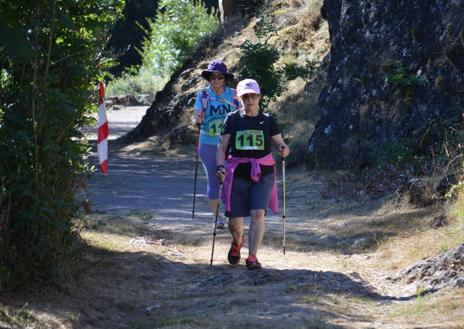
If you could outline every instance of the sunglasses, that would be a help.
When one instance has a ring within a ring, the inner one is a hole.
[[[248,93],[241,96],[242,99],[255,99],[259,98],[259,96],[261,95],[252,93]]]
[[[216,75],[212,74],[210,77],[211,80],[222,80],[224,79],[224,75]]]

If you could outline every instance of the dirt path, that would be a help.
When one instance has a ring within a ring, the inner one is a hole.
[[[154,266],[146,272],[148,286],[146,302],[151,317],[179,325],[183,323],[215,328],[217,324],[232,328],[250,325],[266,328],[268,321],[272,321],[274,327],[304,327],[316,323],[321,325],[335,315],[312,308],[309,302],[297,303],[304,295],[311,299],[328,294],[339,294],[372,299],[377,302],[391,301],[395,298],[379,295],[357,275],[330,270],[320,271],[329,267],[321,264],[320,256],[327,263],[337,263],[340,257],[330,252],[309,253],[294,251],[306,247],[301,237],[312,226],[319,225],[317,216],[295,213],[297,200],[304,194],[306,201],[311,202],[317,197],[320,184],[314,183],[303,191],[289,191],[288,231],[289,249],[285,257],[280,248],[282,230],[280,217],[274,215],[267,218],[267,232],[259,257],[266,269],[257,273],[247,272],[243,264],[233,267],[227,264],[226,256],[230,241],[229,233],[223,230],[218,235],[213,269],[209,267],[212,232],[212,220],[206,209],[206,200],[204,194],[199,194],[197,216],[191,220],[192,194],[192,169],[194,164],[192,159],[141,158],[112,154],[109,177],[94,175],[90,181],[89,194],[95,211],[105,214],[99,219],[105,222],[105,226],[99,230],[108,234],[108,227],[123,231],[129,250],[141,252],[154,252],[159,266]],[[205,184],[203,174],[199,182],[200,190],[204,190]],[[136,232],[128,228],[138,220]],[[288,184],[299,179],[293,173]],[[129,263],[134,267],[146,265],[146,261],[139,264]],[[311,245],[310,238],[304,241]],[[243,253],[248,253],[245,247]]]
[[[213,223],[206,207],[205,179],[201,170],[198,187],[197,211],[194,221],[191,216],[194,159],[193,155],[171,158],[149,154],[139,155],[113,151],[109,155],[109,174],[106,178],[96,172],[89,180],[87,196],[91,201],[93,213],[86,216],[86,226],[81,235],[87,242],[83,261],[78,264],[78,276],[61,286],[61,290],[52,289],[8,297],[19,307],[27,308],[41,324],[29,328],[74,328],[83,329],[106,328],[385,328],[457,328],[464,322],[462,297],[463,290],[457,296],[435,295],[432,301],[417,297],[418,287],[402,284],[393,284],[386,278],[404,264],[393,256],[399,240],[389,244],[388,239],[401,239],[391,225],[401,226],[401,232],[409,234],[417,229],[417,223],[434,214],[432,209],[409,209],[385,207],[385,199],[362,204],[351,201],[320,198],[323,188],[322,175],[295,168],[288,169],[287,254],[281,253],[282,227],[280,216],[269,214],[263,244],[258,256],[265,269],[254,272],[247,271],[242,261],[238,266],[228,265],[226,256],[230,243],[228,230],[219,231],[214,257],[214,266],[210,267]],[[119,121],[118,135],[129,129],[144,113],[139,109],[129,109],[128,112],[112,113]],[[454,306],[444,311],[435,305],[445,299]],[[248,253],[246,244],[242,254]]]
[[[314,310],[306,303],[296,303],[302,294],[309,293],[317,287],[317,295],[336,293],[371,298],[378,301],[391,300],[391,297],[380,296],[361,280],[359,276],[333,271],[320,271],[320,254],[316,255],[295,251],[307,247],[300,240],[311,227],[319,225],[319,216],[315,213],[302,213],[298,208],[298,203],[311,204],[316,199],[320,203],[319,191],[321,184],[314,180],[304,189],[292,188],[292,182],[302,181],[300,176],[290,171],[289,178],[287,234],[289,248],[285,257],[281,251],[282,225],[280,216],[268,214],[267,220],[267,233],[259,256],[266,270],[254,273],[247,272],[243,264],[233,267],[227,264],[226,256],[230,241],[229,231],[218,231],[213,269],[209,267],[212,241],[212,219],[206,207],[205,179],[202,171],[198,183],[197,209],[195,219],[191,219],[194,157],[172,158],[153,156],[141,156],[112,152],[109,157],[109,175],[105,177],[97,173],[89,180],[88,196],[92,203],[92,209],[101,215],[97,222],[106,224],[97,230],[105,234],[116,230],[119,234],[119,239],[124,236],[128,250],[153,253],[155,248],[160,266],[147,271],[146,282],[150,288],[146,291],[145,306],[152,317],[178,326],[184,322],[214,328],[218,326],[231,327],[252,325],[265,328],[267,321],[272,321],[275,327],[305,327],[312,323],[325,324],[331,316],[320,310]],[[325,262],[337,263],[337,256],[326,251]],[[138,264],[129,261],[126,266],[135,267],[147,265],[145,260]],[[247,253],[246,245],[242,253]],[[305,241],[312,245],[306,236]]]
[[[321,183],[311,177],[290,171],[289,178],[287,235],[288,233],[288,253],[284,256],[281,250],[282,226],[280,216],[272,215],[267,216],[267,231],[259,257],[266,270],[254,273],[247,272],[243,265],[232,267],[227,263],[226,255],[230,242],[228,231],[220,231],[217,237],[214,266],[209,268],[212,234],[212,221],[206,207],[206,198],[204,194],[205,178],[201,171],[198,186],[197,212],[194,221],[191,217],[194,157],[172,158],[153,156],[140,156],[111,152],[110,157],[109,175],[105,178],[97,173],[89,181],[88,196],[92,202],[93,210],[103,214],[99,220],[104,226],[96,230],[105,234],[117,232],[116,240],[123,239],[122,244],[131,252],[150,253],[150,262],[143,256],[129,256],[130,261],[124,262],[125,272],[132,272],[138,268],[145,273],[141,284],[147,288],[140,289],[147,295],[135,297],[129,304],[137,304],[138,312],[144,307],[150,319],[137,320],[137,315],[133,321],[162,323],[188,327],[192,325],[211,328],[264,327],[271,321],[274,327],[289,328],[329,325],[330,319],[340,317],[331,311],[315,308],[310,303],[330,294],[358,298],[368,298],[374,302],[390,302],[396,298],[379,294],[360,278],[359,274],[341,270],[340,261],[341,256],[331,250],[336,244],[331,236],[316,234],[323,221],[321,216],[325,208],[320,199]],[[355,319],[357,323],[373,325],[364,315]],[[319,253],[308,253],[303,251],[314,248],[313,241]],[[308,212],[308,207],[317,203],[318,209]],[[243,253],[248,253],[245,246]]]
[[[351,202],[337,202],[321,199],[322,181],[317,173],[310,174],[298,168],[288,170],[287,217],[287,254],[282,253],[282,225],[280,216],[271,214],[266,218],[267,228],[259,258],[266,269],[258,272],[247,272],[242,262],[240,266],[229,266],[226,256],[230,243],[230,234],[225,230],[218,233],[213,268],[209,266],[212,242],[212,219],[207,209],[205,191],[205,178],[201,169],[198,184],[197,206],[195,219],[191,219],[194,155],[171,158],[147,154],[143,156],[112,152],[110,156],[110,173],[107,178],[97,174],[91,178],[88,191],[94,210],[102,214],[91,218],[98,223],[94,231],[88,233],[89,238],[102,243],[107,248],[108,233],[115,244],[109,250],[123,253],[123,261],[111,265],[126,273],[136,273],[126,288],[135,294],[131,299],[123,298],[116,312],[133,308],[134,314],[118,324],[121,328],[169,326],[176,328],[268,328],[271,323],[273,328],[346,328],[378,328],[399,327],[388,315],[399,304],[409,301],[416,292],[414,287],[395,286],[383,279],[393,271],[378,271],[378,266],[366,267],[380,241],[388,236],[379,228],[377,237],[374,224],[374,236],[365,233],[371,230],[370,218],[394,218],[405,223],[402,228],[405,232],[414,230],[415,221],[410,218],[425,218],[428,212],[384,209],[382,201],[362,205]],[[133,112],[118,114],[119,120],[125,117],[134,121]],[[417,326],[417,320],[410,324],[401,319],[401,327]],[[106,326],[118,327],[112,318]],[[130,128],[131,124],[120,123],[120,127]],[[116,299],[125,294],[122,290]],[[242,254],[247,254],[246,245]]]

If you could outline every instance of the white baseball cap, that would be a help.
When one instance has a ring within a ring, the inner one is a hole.
[[[255,80],[251,79],[244,79],[238,83],[236,90],[237,90],[237,96],[242,96],[242,95],[251,93],[252,94],[260,94],[260,88],[258,84]]]

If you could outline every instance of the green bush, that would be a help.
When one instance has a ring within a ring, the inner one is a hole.
[[[260,86],[262,95],[260,103],[260,107],[262,111],[266,110],[269,103],[281,95],[285,89],[285,84],[286,80],[283,69],[276,67],[276,63],[279,59],[280,55],[278,51],[269,44],[269,39],[276,34],[275,23],[275,17],[272,13],[272,1],[267,0],[259,9],[257,15],[256,34],[260,41],[254,43],[247,40],[241,46],[241,55],[239,64],[241,68],[239,75],[241,79],[251,78],[257,80]]]
[[[409,87],[426,85],[427,80],[423,77],[406,71],[401,61],[395,61],[393,64],[393,72],[388,75],[388,81],[393,84],[397,86],[405,88]]]
[[[102,53],[110,26],[124,5],[124,1],[112,0],[90,0],[83,2],[67,0],[23,2],[3,0],[0,15],[0,34],[4,37],[0,49],[1,84],[0,93],[0,237],[0,286],[9,287],[25,282],[55,279],[59,273],[59,262],[69,251],[76,238],[71,223],[78,207],[75,196],[79,174],[88,170],[85,160],[89,147],[82,142],[81,127],[91,122],[90,115],[96,108],[96,82],[100,78],[107,62]]]
[[[154,93],[162,88],[172,74],[194,51],[201,40],[216,30],[219,23],[215,12],[209,14],[202,1],[178,0],[161,0],[156,18],[149,22],[150,31],[146,31],[148,37],[144,39],[142,50],[142,65],[136,74],[127,73],[121,78],[110,83],[109,92],[113,94],[136,93]]]
[[[289,80],[293,80],[297,78],[301,78],[306,81],[310,79],[314,74],[319,65],[319,63],[315,61],[311,61],[307,60],[304,66],[299,65],[296,63],[288,63],[284,64],[283,70],[288,81]]]
[[[370,162],[380,168],[392,164],[398,166],[408,165],[415,164],[418,160],[415,154],[414,149],[410,140],[406,139],[402,139],[402,140],[385,144],[383,147],[372,150],[369,153],[369,158]]]
[[[279,58],[279,54],[277,50],[273,48],[267,43],[253,43],[249,41],[245,41],[241,48],[241,56],[240,60],[241,70],[239,75],[241,79],[250,78],[257,80],[260,86],[262,94],[261,102],[260,106],[262,110],[265,110],[270,102],[275,100],[285,89],[284,85],[286,81],[282,70],[275,68],[275,64]]]

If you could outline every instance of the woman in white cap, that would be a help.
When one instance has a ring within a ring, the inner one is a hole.
[[[260,113],[259,105],[261,94],[258,83],[251,79],[246,79],[239,82],[237,86],[237,93],[242,105],[241,109],[228,115],[225,121],[218,146],[216,159],[217,163],[216,174],[219,181],[224,181],[222,192],[222,199],[226,207],[226,215],[229,219],[229,229],[233,239],[228,255],[229,264],[237,264],[240,260],[240,250],[244,243],[244,232],[243,217],[251,217],[249,236],[249,254],[246,260],[246,266],[248,270],[259,270],[261,266],[257,258],[257,253],[263,237],[265,228],[264,220],[267,207],[278,213],[278,205],[276,184],[275,163],[271,153],[271,143],[275,147],[280,156],[287,157],[289,153],[289,148],[284,142],[275,119],[270,114]]]
[[[236,110],[239,104],[236,98],[236,90],[226,86],[226,81],[233,82],[233,75],[229,73],[227,67],[222,61],[216,60],[209,63],[207,70],[202,72],[201,76],[209,82],[209,85],[203,90],[198,93],[194,107],[194,122],[199,125],[200,131],[198,150],[207,178],[207,193],[210,208],[213,213],[213,218],[215,220],[219,202],[219,183],[215,175],[216,167],[216,148],[218,143],[224,120],[227,114]],[[224,229],[225,225],[224,219],[218,215],[217,228]]]

